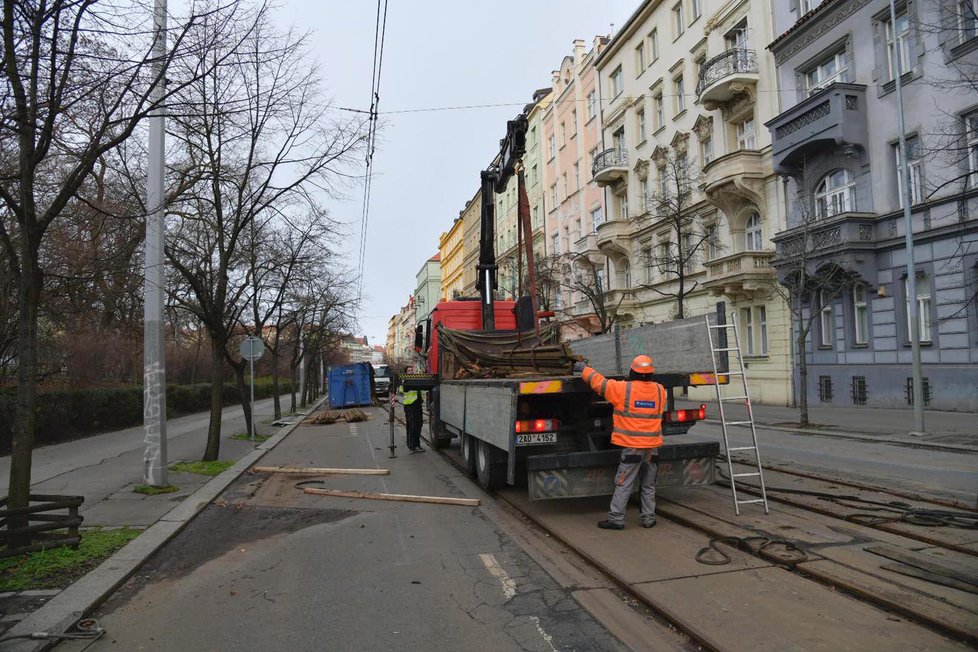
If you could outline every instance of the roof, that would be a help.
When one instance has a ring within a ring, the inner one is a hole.
[[[427,260],[432,261],[440,261],[441,257],[441,253],[439,252]]]
[[[797,32],[804,27],[817,15],[831,3],[825,0],[822,0],[820,4],[806,14],[802,16],[787,30],[768,45],[767,49],[773,51],[777,48],[778,44],[784,40]]]

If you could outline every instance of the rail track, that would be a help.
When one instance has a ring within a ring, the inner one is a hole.
[[[661,525],[653,531],[685,545],[672,552],[684,569],[676,577],[630,571],[617,555],[623,551],[594,544],[593,530],[582,530],[580,523],[602,513],[607,499],[529,502],[524,488],[505,489],[492,494],[506,509],[529,522],[620,588],[623,592],[703,648],[713,650],[780,649],[777,637],[768,646],[756,644],[760,634],[731,634],[730,622],[763,623],[765,618],[757,616],[757,600],[738,608],[739,590],[772,591],[767,600],[777,611],[780,594],[808,592],[814,607],[851,608],[855,626],[872,633],[872,622],[893,630],[912,648],[907,632],[916,631],[926,649],[964,649],[978,643],[978,510],[901,491],[776,466],[764,468],[771,513],[766,515],[758,506],[735,517],[730,494],[718,463],[718,481],[713,487],[661,490],[657,507]],[[669,591],[696,577],[715,582],[719,571],[727,577],[728,604],[714,595],[713,602],[730,617],[703,618],[709,607],[685,611],[674,599],[683,591]],[[466,471],[456,448],[440,451],[461,473]],[[798,640],[804,640],[806,627],[799,622]],[[661,539],[647,535],[641,543]],[[646,582],[636,581],[645,577],[659,578]],[[823,649],[833,649],[828,639]]]

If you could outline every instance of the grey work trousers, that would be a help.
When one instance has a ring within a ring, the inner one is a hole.
[[[656,449],[623,448],[619,465],[615,478],[615,487],[607,520],[616,523],[623,524],[627,504],[636,478],[640,479],[640,508],[642,524],[647,524],[655,521],[655,485],[657,465]]]

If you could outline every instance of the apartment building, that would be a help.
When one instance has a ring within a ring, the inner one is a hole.
[[[978,96],[974,89],[974,74],[978,69],[978,5],[972,0],[921,0],[897,2],[895,22],[887,0],[795,0],[776,3],[774,16],[779,37],[770,45],[781,86],[782,112],[769,122],[775,170],[787,180],[788,224],[774,235],[778,253],[772,264],[786,284],[803,271],[811,281],[797,293],[804,311],[798,323],[813,323],[805,353],[809,370],[808,396],[812,404],[910,407],[912,394],[907,252],[903,211],[904,169],[908,169],[918,320],[922,353],[925,403],[934,409],[978,411],[978,194]],[[902,80],[907,152],[900,151],[896,80]]]
[[[547,270],[554,280],[549,289],[554,295],[553,305],[564,322],[572,321],[594,329],[597,325],[582,320],[594,313],[594,307],[581,288],[593,275],[596,266],[599,275],[604,274],[605,258],[596,246],[596,229],[604,220],[604,192],[591,178],[590,162],[600,148],[600,110],[594,60],[610,40],[605,36],[594,37],[592,48],[588,50],[584,40],[574,40],[572,53],[564,57],[559,68],[552,73],[553,102],[542,112],[543,184],[545,190],[547,251],[549,258]]]
[[[463,222],[461,214],[454,221],[450,229],[446,232],[441,234],[439,241],[440,265],[440,300],[449,300],[462,295],[463,283],[464,241]]]
[[[479,247],[481,235],[481,212],[482,194],[480,188],[466,204],[465,208],[460,213],[460,218],[462,222],[463,242],[462,249],[462,295],[468,297],[479,296],[476,286],[477,276],[477,267],[479,259]]]
[[[441,297],[441,276],[440,253],[436,253],[423,264],[416,275],[416,287],[414,295],[416,314],[416,321],[420,323],[428,318],[436,306]]]
[[[605,301],[621,328],[714,312],[718,303],[739,320],[741,346],[749,370],[754,400],[768,404],[791,404],[790,318],[785,301],[774,291],[777,278],[769,263],[776,251],[771,238],[785,227],[783,187],[774,169],[770,136],[760,125],[776,116],[779,110],[774,60],[765,47],[774,39],[770,0],[649,0],[643,3],[595,59],[602,143],[591,164],[592,180],[604,190],[607,218],[596,230],[596,246],[607,258]]]

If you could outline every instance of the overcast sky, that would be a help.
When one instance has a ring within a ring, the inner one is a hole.
[[[447,230],[479,186],[479,173],[496,153],[507,120],[515,117],[536,89],[551,86],[551,73],[571,51],[574,38],[584,39],[589,50],[595,36],[621,27],[640,0],[499,0],[490,3],[467,0],[389,0],[379,108],[386,126],[375,156],[359,328],[372,344],[385,344],[388,319],[403,305],[416,286],[415,277],[425,260],[437,252],[439,235]],[[283,22],[314,30],[313,47],[322,64],[327,90],[337,106],[369,109],[376,3],[359,0],[283,0],[281,15]],[[352,191],[348,201],[331,203],[332,216],[350,225],[346,246],[351,267],[355,267],[359,246],[362,191]],[[487,108],[406,112],[400,111],[486,104],[506,104]]]

